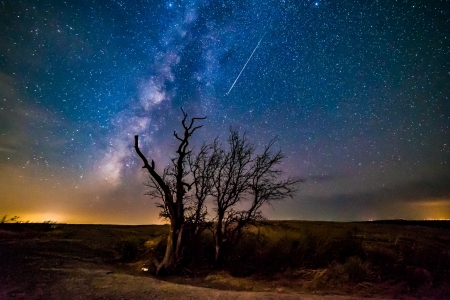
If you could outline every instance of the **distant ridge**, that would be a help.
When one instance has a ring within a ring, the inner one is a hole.
[[[358,223],[370,223],[389,224],[400,225],[419,226],[437,228],[446,229],[450,229],[450,220],[412,220],[396,219],[393,219],[389,220],[385,220],[363,221]]]

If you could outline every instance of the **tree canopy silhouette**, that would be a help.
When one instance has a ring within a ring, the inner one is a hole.
[[[155,170],[155,161],[149,162],[139,148],[137,134],[135,138],[135,149],[149,173],[150,181],[146,184],[149,188],[148,195],[161,200],[157,205],[161,210],[159,215],[170,220],[170,227],[165,254],[162,261],[156,263],[156,273],[171,272],[182,265],[186,248],[192,242],[207,228],[211,229],[214,235],[215,265],[220,268],[225,261],[228,250],[241,238],[244,227],[263,219],[261,207],[274,201],[293,196],[300,180],[285,176],[279,166],[284,158],[282,151],[272,151],[276,139],[271,140],[258,154],[257,148],[248,139],[245,133],[240,135],[238,131],[231,128],[226,144],[222,145],[217,138],[209,143],[205,143],[195,152],[188,149],[190,137],[204,125],[196,126],[196,122],[206,119],[203,117],[194,117],[187,123],[188,114],[182,109],[183,117],[181,123],[185,134],[181,136],[174,132],[174,136],[179,142],[175,157],[170,165],[160,174]],[[213,213],[208,212],[208,208],[212,208]]]
[[[264,148],[262,152],[258,154],[255,146],[249,142],[246,134],[239,135],[237,130],[231,129],[226,147],[222,146],[217,139],[208,145],[204,145],[194,157],[189,159],[190,167],[193,171],[194,182],[201,182],[203,200],[205,192],[213,198],[214,210],[216,214],[213,218],[214,223],[215,259],[216,266],[222,266],[228,249],[240,239],[244,227],[256,221],[263,219],[260,208],[265,204],[288,197],[292,197],[300,180],[290,177],[281,180],[283,173],[277,166],[282,162],[284,156],[281,151],[272,153],[272,148],[276,140],[271,140]]]

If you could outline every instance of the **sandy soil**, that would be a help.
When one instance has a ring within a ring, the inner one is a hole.
[[[327,296],[269,292],[247,292],[227,291],[170,283],[148,276],[144,276],[120,269],[111,263],[114,253],[92,245],[86,245],[84,241],[73,239],[47,238],[38,238],[0,239],[0,299],[165,299],[305,299],[332,299],[343,300],[368,299],[348,296],[327,295]]]

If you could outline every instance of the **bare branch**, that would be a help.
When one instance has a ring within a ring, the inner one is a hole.
[[[142,153],[139,148],[138,144],[138,140],[139,136],[137,135],[135,135],[135,145],[134,147],[137,153],[144,163],[144,168],[151,168],[151,167],[148,163],[148,161],[144,155]]]
[[[174,135],[176,139],[182,142],[183,142],[183,138],[182,140],[177,134],[175,130],[174,133]]]

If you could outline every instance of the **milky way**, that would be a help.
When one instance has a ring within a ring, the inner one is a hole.
[[[260,147],[277,135],[277,145],[286,155],[282,170],[304,180],[296,197],[264,209],[265,216],[274,219],[342,220],[450,218],[450,101],[450,3],[445,1],[201,1],[1,1],[0,9],[0,214],[20,215],[23,220],[99,223],[159,223],[153,201],[144,195],[146,175],[132,147],[134,134],[141,135],[142,149],[162,170],[175,154],[174,130],[180,130],[181,106],[192,116],[207,116],[204,126],[194,138],[193,146],[218,136],[225,140],[230,125],[246,131],[253,142]]]

